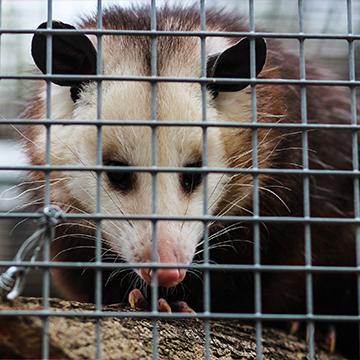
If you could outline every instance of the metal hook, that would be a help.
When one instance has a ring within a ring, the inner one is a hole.
[[[0,275],[0,292],[1,298],[5,298],[8,300],[13,300],[21,293],[23,286],[23,279],[24,279],[23,275],[26,269],[22,267],[12,266],[7,269],[4,273]]]
[[[39,220],[40,228],[22,243],[13,261],[19,262],[24,261],[30,255],[30,262],[35,262],[39,254],[45,239],[43,235],[49,228],[58,224],[63,214],[61,209],[57,206],[53,205],[49,205],[43,209],[43,217]],[[9,300],[13,300],[19,296],[23,289],[26,275],[30,269],[23,266],[12,266],[0,275],[0,298]]]

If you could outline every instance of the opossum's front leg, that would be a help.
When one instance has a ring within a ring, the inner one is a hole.
[[[159,298],[158,303],[158,312],[165,312],[169,313],[173,312],[188,313],[195,313],[195,311],[189,307],[189,305],[184,301],[180,301],[174,302],[169,304],[165,298]],[[141,310],[148,309],[149,305],[147,301],[142,293],[139,289],[134,289],[129,293],[128,300],[131,308],[137,310]]]

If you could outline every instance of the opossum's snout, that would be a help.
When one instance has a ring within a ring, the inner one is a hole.
[[[148,268],[141,268],[138,273],[147,284],[150,284],[153,278],[156,273],[158,285],[160,286],[169,288],[174,287],[183,281],[186,275],[186,269],[168,268],[159,268],[155,271]],[[157,242],[157,258],[159,264],[185,264],[181,248],[179,247],[175,237],[160,235]],[[144,252],[140,259],[141,262],[152,262],[152,250],[149,246]]]
[[[186,275],[186,269],[172,269],[166,268],[168,269],[160,269],[156,271],[158,285],[164,287],[169,288],[174,287],[183,281]],[[153,270],[144,268],[146,269],[141,269],[140,273],[142,278],[144,279],[147,284],[150,284],[152,280],[154,272]]]

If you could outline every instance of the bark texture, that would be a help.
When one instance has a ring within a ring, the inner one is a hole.
[[[0,357],[4,359],[32,359],[41,358],[43,321],[38,316],[20,316],[10,317],[1,315],[5,310],[42,310],[42,304],[41,299],[33,298],[21,298],[11,303],[0,303]],[[152,324],[150,320],[131,318],[131,312],[128,318],[118,318],[110,317],[102,319],[101,324],[102,344],[101,348],[103,359],[126,360],[151,359],[152,347]],[[94,318],[88,317],[51,317],[49,323],[49,345],[50,359],[95,359],[96,347],[95,330],[96,322]],[[196,360],[204,359],[204,333],[202,321],[194,319],[182,320],[159,320],[159,359],[183,360],[187,359]],[[255,332],[254,327],[234,321],[211,321],[211,359],[256,359]],[[307,351],[305,342],[278,330],[263,329],[263,351],[265,359],[306,359]],[[80,312],[94,310],[94,306],[89,304],[53,299],[50,301],[51,311],[75,310]],[[343,357],[318,350],[317,359],[339,360]],[[126,306],[120,305],[105,306],[104,311],[131,311]]]

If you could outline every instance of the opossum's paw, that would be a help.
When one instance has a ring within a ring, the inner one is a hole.
[[[158,300],[158,311],[168,313],[174,312],[185,313],[195,313],[195,311],[189,307],[187,303],[183,301],[180,301],[169,304],[163,297]],[[139,289],[134,289],[129,293],[128,300],[130,305],[132,309],[137,310],[145,310],[149,309],[149,305],[147,301],[142,293]]]
[[[315,341],[320,344],[330,353],[334,353],[336,348],[336,327],[330,324],[324,328],[316,327],[315,334]],[[301,331],[302,327],[305,330],[301,323],[298,321],[292,321],[289,325],[289,333],[292,335],[296,335],[300,336],[305,333]],[[310,340],[310,336],[306,328],[306,340],[308,341]]]

